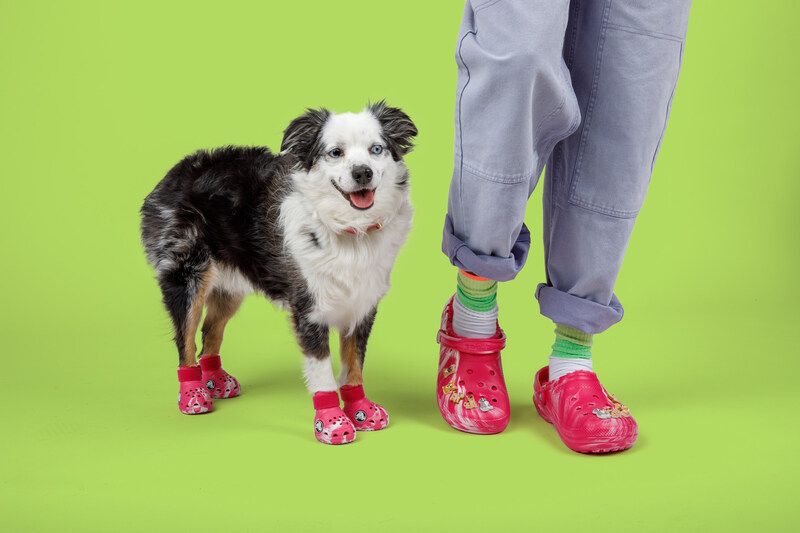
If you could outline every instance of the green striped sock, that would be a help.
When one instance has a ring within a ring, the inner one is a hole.
[[[551,357],[570,359],[591,359],[592,335],[563,324],[557,324],[555,329],[556,339],[552,347]]]
[[[463,306],[474,311],[481,312],[486,312],[492,310],[496,305],[497,285],[497,281],[493,280],[480,281],[470,278],[459,271],[457,281],[457,297]]]

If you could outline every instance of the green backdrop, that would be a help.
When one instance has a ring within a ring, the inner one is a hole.
[[[530,404],[531,378],[549,354],[552,325],[538,314],[532,290],[542,278],[540,189],[531,200],[528,221],[536,240],[526,271],[500,289],[501,320],[511,339],[503,357],[514,411],[507,432],[489,438],[458,433],[442,423],[433,400],[437,347],[434,341],[441,305],[454,288],[455,272],[438,249],[452,160],[455,66],[453,54],[462,0],[302,2],[54,2],[1,0],[0,5],[0,318],[4,401],[0,417],[0,528],[6,531],[493,531],[781,531],[798,521],[798,254],[800,159],[798,152],[798,3],[698,0],[691,16],[684,66],[663,147],[617,288],[627,319],[596,339],[595,366],[609,389],[626,401],[640,422],[640,442],[628,453],[593,458],[569,452]],[[176,408],[176,357],[155,282],[139,245],[137,212],[142,200],[173,163],[193,149],[231,143],[279,145],[282,129],[307,105],[350,111],[381,97],[407,110],[419,127],[418,147],[409,157],[416,225],[393,273],[393,288],[381,306],[367,360],[368,390],[391,411],[393,424],[386,432],[360,435],[356,445],[326,448],[313,440],[311,404],[300,379],[300,356],[284,314],[252,295],[229,327],[223,355],[245,390],[242,398],[217,402],[217,412],[203,417],[180,416]]]

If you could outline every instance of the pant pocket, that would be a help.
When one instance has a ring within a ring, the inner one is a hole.
[[[657,152],[665,129],[672,97],[677,81],[683,45],[681,39],[663,38],[618,28],[610,27],[606,31],[595,72],[593,85],[580,138],[569,194],[570,203],[587,209],[622,218],[632,218],[637,215],[645,198]]]

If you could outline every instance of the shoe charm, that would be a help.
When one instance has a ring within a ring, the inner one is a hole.
[[[480,410],[483,412],[487,412],[492,410],[493,406],[489,403],[487,399],[483,397],[480,397],[478,401]]]
[[[477,407],[477,403],[475,401],[474,397],[471,393],[466,399],[464,402],[464,407],[467,409],[473,409]]]

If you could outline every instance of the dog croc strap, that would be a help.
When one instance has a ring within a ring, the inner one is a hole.
[[[203,372],[209,372],[217,370],[221,368],[221,359],[219,354],[212,355],[205,355],[200,358],[200,366]]]
[[[326,409],[340,406],[338,394],[334,391],[321,391],[323,392],[318,392],[313,395],[313,404],[315,409]]]
[[[345,385],[340,388],[342,398],[344,402],[351,402],[359,400],[366,397],[363,389],[363,385]]]
[[[202,377],[202,372],[200,366],[194,365],[196,366],[189,366],[179,367],[177,371],[178,378],[179,382],[200,381]]]

